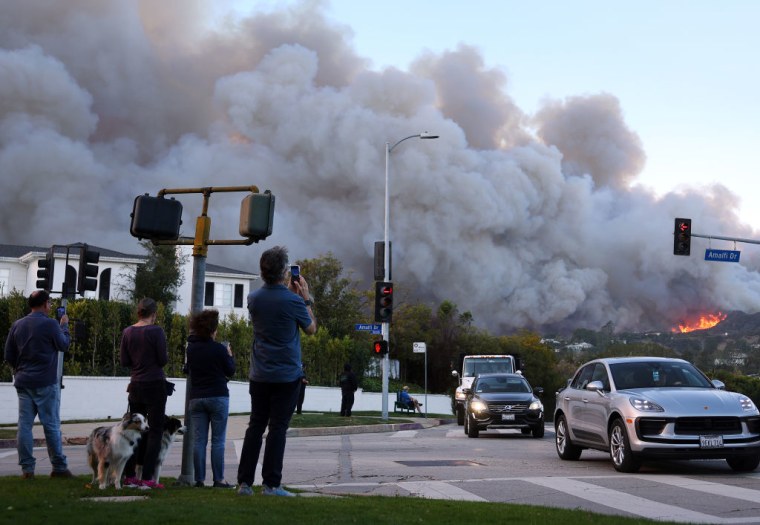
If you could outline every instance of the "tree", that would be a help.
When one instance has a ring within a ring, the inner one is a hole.
[[[131,278],[132,289],[128,291],[132,299],[136,301],[144,297],[149,297],[160,303],[168,306],[172,305],[179,299],[178,290],[184,280],[182,269],[185,258],[178,255],[176,247],[172,245],[155,245],[148,241],[141,241],[141,245],[148,253],[148,258],[145,264],[138,266],[136,272]]]
[[[301,267],[301,272],[308,283],[311,295],[314,299],[314,313],[320,327],[325,328],[331,337],[340,338],[354,335],[354,324],[361,321],[362,317],[363,296],[357,289],[357,283],[349,277],[343,277],[343,265],[333,254],[329,253],[318,258],[296,261]]]

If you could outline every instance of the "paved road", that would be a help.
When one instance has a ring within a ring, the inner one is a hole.
[[[448,424],[431,427],[375,433],[302,436],[288,438],[283,482],[288,486],[313,493],[391,495],[457,500],[506,502],[583,509],[604,514],[634,516],[688,523],[760,523],[760,473],[734,474],[723,461],[667,462],[647,465],[636,475],[616,473],[605,454],[586,450],[579,462],[566,462],[558,459],[553,446],[554,433],[548,428],[545,439],[536,439],[511,431],[484,432],[479,439],[468,439],[459,425]],[[234,481],[246,420],[232,418],[226,455],[227,479]],[[83,446],[66,446],[66,453],[75,474],[87,474]],[[0,475],[18,475],[15,450],[0,450]],[[181,471],[181,443],[176,443],[162,472],[167,476],[177,476]],[[38,472],[43,473],[49,469],[44,448],[37,450]]]

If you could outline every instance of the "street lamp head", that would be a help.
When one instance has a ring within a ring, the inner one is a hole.
[[[422,139],[436,139],[440,136],[426,131],[419,134],[419,138]]]

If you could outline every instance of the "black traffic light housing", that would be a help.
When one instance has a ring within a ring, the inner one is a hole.
[[[155,197],[146,194],[135,197],[131,219],[130,233],[139,239],[146,238],[152,240],[178,240],[181,222],[182,204],[173,198]]]
[[[77,277],[77,292],[82,296],[88,290],[93,291],[97,289],[98,266],[100,253],[89,249],[88,245],[84,244],[80,249],[79,266]]]
[[[36,286],[38,289],[42,289],[48,291],[52,290],[53,285],[54,267],[54,249],[52,246],[47,253],[45,258],[38,261],[38,265]]]
[[[239,232],[241,236],[250,238],[256,242],[267,238],[272,233],[273,227],[273,217],[275,201],[275,196],[267,189],[263,194],[259,193],[252,193],[246,196],[241,203],[239,227]]]
[[[377,356],[383,356],[388,354],[388,341],[384,340],[376,340],[373,344],[373,354]]]
[[[392,319],[393,305],[393,282],[376,282],[375,295],[375,322],[386,323],[390,323]]]
[[[689,256],[690,254],[691,230],[691,219],[685,218],[675,218],[674,237],[674,249],[673,251],[674,255]]]

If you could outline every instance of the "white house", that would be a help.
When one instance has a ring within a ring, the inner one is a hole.
[[[241,316],[247,316],[245,299],[258,275],[213,264],[207,263],[205,275],[204,306],[218,309],[224,318],[232,313]],[[129,297],[128,290],[137,267],[146,262],[148,256],[123,253],[89,244],[89,249],[100,253],[96,290],[84,292],[86,298],[127,301]],[[0,244],[0,296],[5,296],[15,290],[27,296],[36,288],[38,262],[46,258],[49,248],[43,247]],[[74,290],[77,279],[81,242],[73,245],[56,247],[54,258],[52,296],[60,297],[65,285]],[[179,314],[189,314],[191,301],[193,257],[183,257],[184,262],[182,268],[184,280],[178,291],[179,299],[174,307]],[[184,247],[179,246],[178,251],[185,253]]]

